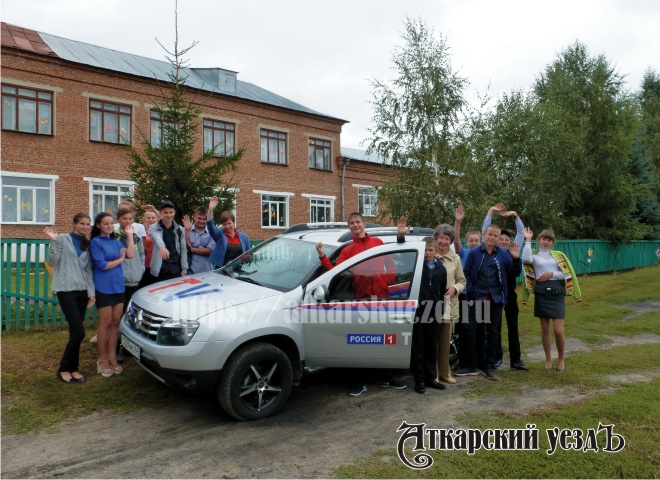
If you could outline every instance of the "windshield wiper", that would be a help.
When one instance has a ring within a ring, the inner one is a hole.
[[[235,278],[235,276],[228,271],[224,269],[220,269],[219,272],[221,274],[227,276],[231,278]]]
[[[260,286],[262,286],[263,285],[249,277],[246,277],[240,276],[238,277],[234,277],[238,280],[244,281],[248,283],[251,283]]]

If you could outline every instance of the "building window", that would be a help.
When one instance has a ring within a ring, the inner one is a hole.
[[[131,107],[119,104],[94,100],[90,100],[90,140],[95,141],[129,145],[130,141]]]
[[[378,215],[377,206],[378,198],[377,189],[372,187],[358,187],[358,212],[364,216],[373,217]]]
[[[261,141],[261,162],[267,163],[286,164],[287,134],[280,132],[263,129],[261,129],[260,139]]]
[[[98,214],[102,212],[107,212],[116,217],[118,209],[118,205],[125,199],[133,194],[134,183],[130,181],[90,178],[84,178],[84,180],[90,182],[90,198],[92,217],[93,218]]]
[[[262,227],[274,227],[279,228],[288,226],[288,196],[262,194]]]
[[[167,134],[168,130],[178,129],[181,123],[175,122],[165,122],[161,117],[157,111],[151,110],[150,121],[150,141],[152,148],[161,148],[162,144]]]
[[[52,135],[53,111],[53,92],[32,89],[12,86],[2,84],[2,129],[9,130],[46,135]]]
[[[324,170],[331,170],[331,142],[329,141],[317,139],[309,139],[309,145],[308,149],[309,159],[309,167],[312,168]]]
[[[207,119],[203,121],[204,128],[203,132],[204,138],[204,150],[207,154],[215,147],[214,156],[222,156],[234,154],[235,130],[235,124]]]
[[[14,175],[3,172],[1,177],[2,185],[2,223],[35,224],[54,224],[54,182],[59,176],[23,174]]]
[[[310,198],[310,222],[314,223],[321,222],[333,222],[333,201],[329,199],[317,198]]]

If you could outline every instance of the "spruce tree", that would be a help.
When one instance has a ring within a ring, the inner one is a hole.
[[[175,36],[174,51],[170,52],[163,46],[172,67],[169,77],[169,90],[161,90],[160,96],[152,99],[152,111],[161,121],[161,135],[152,143],[152,124],[148,135],[142,133],[139,142],[143,151],[139,151],[132,146],[128,147],[129,163],[127,169],[131,178],[136,184],[135,199],[140,206],[151,204],[157,206],[165,199],[172,201],[176,207],[176,218],[179,223],[183,215],[191,215],[196,207],[207,204],[210,197],[217,195],[221,198],[221,203],[216,210],[218,214],[224,210],[230,209],[234,199],[232,178],[229,174],[236,169],[236,164],[243,154],[243,148],[222,156],[216,156],[215,148],[197,155],[195,151],[200,125],[201,109],[196,102],[196,97],[191,98],[186,86],[186,62],[183,58],[197,43],[179,51],[177,22],[175,13]]]

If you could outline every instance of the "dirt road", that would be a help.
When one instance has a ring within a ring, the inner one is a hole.
[[[444,391],[429,390],[425,395],[416,394],[411,387],[401,391],[384,389],[372,382],[368,390],[359,397],[349,397],[346,393],[347,384],[342,370],[331,370],[307,377],[301,386],[295,389],[281,414],[261,421],[242,423],[233,421],[222,412],[212,397],[180,397],[176,404],[157,410],[147,408],[128,414],[116,415],[100,413],[63,424],[53,432],[2,437],[2,478],[311,478],[336,476],[331,469],[383,448],[395,448],[399,436],[397,429],[402,421],[426,423],[435,427],[457,428],[456,415],[466,411],[502,410],[524,412],[532,408],[586,398],[577,388],[527,391],[512,403],[512,399],[491,399],[487,402],[464,394],[470,382],[487,382],[483,377],[462,378],[457,385]],[[614,344],[660,343],[659,335],[641,335],[633,338],[613,338]],[[515,376],[527,374],[506,369],[501,371],[502,381],[515,381]],[[567,346],[568,353],[586,350],[580,341],[570,340]],[[529,352],[529,360],[537,359],[539,351]],[[654,377],[660,372],[649,372]]]

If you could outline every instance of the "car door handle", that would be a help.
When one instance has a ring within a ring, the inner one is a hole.
[[[403,314],[399,313],[397,314],[391,314],[387,317],[394,323],[405,323],[406,321],[411,324],[412,320],[412,315],[410,314]]]

